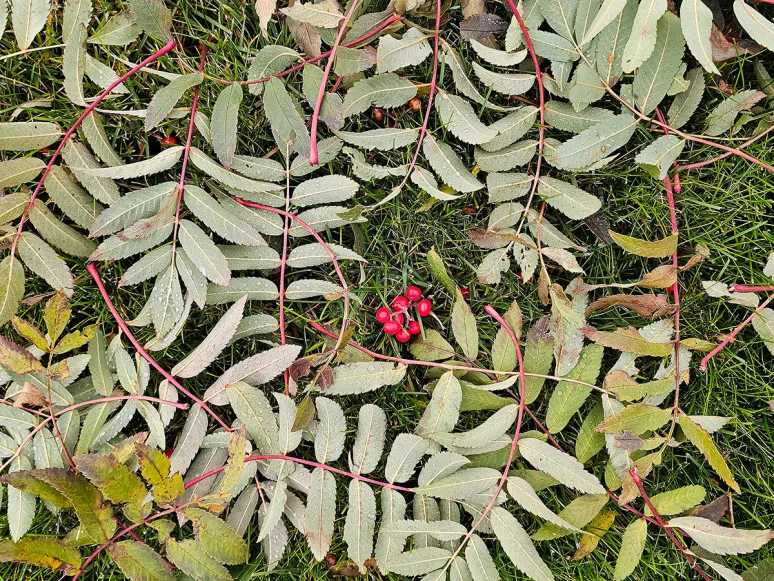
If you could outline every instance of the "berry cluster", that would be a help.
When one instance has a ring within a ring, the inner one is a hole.
[[[408,309],[416,302],[416,312],[421,318],[429,315],[432,310],[432,303],[427,299],[422,299],[422,291],[416,286],[408,286],[405,295],[397,296],[392,303],[392,309],[385,307],[380,308],[376,313],[376,318],[383,326],[385,333],[395,336],[398,341],[402,343],[408,342],[412,335],[418,335],[421,331],[419,320],[413,320]],[[408,319],[408,324],[404,329],[404,324]]]

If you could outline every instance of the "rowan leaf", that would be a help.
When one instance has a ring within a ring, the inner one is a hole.
[[[587,326],[582,329],[583,333],[591,340],[599,345],[619,350],[624,352],[655,357],[666,357],[673,351],[673,342],[654,342],[646,340],[640,332],[633,327],[617,329],[611,332],[603,331],[599,331],[593,327]]]
[[[351,452],[350,465],[351,470],[357,474],[367,474],[373,471],[379,462],[384,447],[387,418],[385,412],[378,406],[371,404],[365,404],[360,408],[356,438]]]
[[[178,542],[170,538],[166,544],[167,558],[181,571],[197,581],[234,581],[227,569],[204,553],[197,542],[192,539],[188,539]]]
[[[662,258],[670,256],[676,251],[678,242],[678,234],[676,233],[657,241],[652,242],[621,234],[616,233],[611,230],[609,233],[612,239],[627,252],[639,256],[651,258]]]
[[[128,540],[112,544],[109,548],[109,554],[125,576],[132,581],[173,581],[174,577],[168,565],[160,555],[147,545],[138,541]]]
[[[220,92],[213,109],[211,122],[213,150],[221,163],[228,169],[232,164],[237,144],[237,129],[239,109],[242,99],[242,89],[240,83],[232,83]]]
[[[625,112],[604,120],[586,129],[562,144],[556,149],[555,158],[561,162],[561,169],[572,170],[578,170],[597,163],[628,143],[638,124],[638,120]]]
[[[307,503],[304,515],[304,530],[310,549],[317,560],[322,560],[328,552],[332,542],[334,526],[336,503],[336,484],[333,474],[320,468],[315,468],[312,473],[307,496]]]
[[[172,38],[172,12],[167,8],[162,0],[128,0],[128,6],[135,19],[137,25],[147,34],[157,40],[164,42],[169,42]]]
[[[351,87],[346,94],[343,102],[345,118],[365,111],[372,106],[387,108],[397,107],[404,104],[416,95],[417,90],[411,81],[402,79],[393,73],[384,73],[360,80]]]
[[[690,485],[654,495],[650,498],[651,504],[655,507],[659,514],[669,516],[682,513],[693,508],[699,504],[704,500],[706,493],[704,487],[697,485]],[[653,516],[649,506],[645,506],[644,513],[648,516]]]
[[[652,405],[644,403],[639,403],[628,406],[615,416],[608,417],[596,427],[597,431],[610,434],[625,431],[630,431],[636,434],[641,434],[648,431],[655,431],[667,423],[671,417],[672,413],[671,409],[662,409]]]
[[[593,388],[587,385],[578,384],[573,381],[580,381],[586,384],[595,384],[600,371],[604,349],[599,345],[588,345],[581,351],[578,363],[564,376],[571,381],[559,381],[551,395],[546,416],[546,425],[551,433],[557,433],[564,429],[572,418],[585,403]]]
[[[82,566],[82,556],[77,549],[69,546],[58,537],[42,536],[31,536],[22,538],[17,541],[5,540],[0,543],[0,562],[18,562],[62,572],[68,575],[73,574]],[[11,494],[9,490],[9,501]]]
[[[503,549],[515,566],[530,578],[539,581],[552,581],[554,577],[539,555],[526,532],[513,515],[501,507],[493,507],[491,511],[491,525],[497,538],[502,545]]]
[[[410,479],[414,472],[417,464],[427,451],[430,445],[428,441],[421,437],[413,434],[401,433],[396,437],[386,461],[385,472],[385,477],[388,482],[393,483],[401,483]]]
[[[648,172],[651,176],[662,181],[666,176],[670,168],[682,151],[686,142],[674,135],[666,135],[660,137],[649,145],[635,157],[635,162]],[[688,0],[697,2],[700,0]]]
[[[637,519],[627,526],[622,539],[621,549],[615,566],[614,577],[615,580],[621,580],[631,575],[641,559],[647,538],[647,521],[644,519]]]
[[[474,61],[472,65],[474,72],[481,82],[493,91],[506,95],[520,95],[530,90],[535,82],[535,75],[522,73],[516,74],[500,73],[491,71],[483,67]]]
[[[202,73],[188,73],[175,78],[167,85],[156,91],[148,106],[144,122],[145,131],[149,131],[160,124],[172,111],[184,94],[189,90],[201,84],[204,78]]]
[[[632,33],[624,48],[622,65],[623,72],[631,73],[649,58],[653,52],[656,44],[657,32],[657,23],[667,9],[667,0],[643,0],[640,4],[633,22]]]
[[[596,477],[584,470],[582,465],[569,455],[538,439],[531,438],[519,441],[519,450],[524,458],[536,468],[554,477],[566,486],[583,493],[596,494],[604,493],[604,489]]]
[[[173,146],[159,153],[152,158],[134,163],[118,166],[93,169],[89,169],[88,172],[95,176],[116,179],[129,179],[156,174],[172,168],[180,159],[183,153],[184,146]]]
[[[744,0],[735,0],[733,7],[735,16],[742,27],[754,40],[770,50],[774,50],[774,23],[766,18],[752,7]]]
[[[686,533],[702,548],[717,555],[746,554],[758,549],[774,538],[774,532],[767,530],[752,530],[724,527],[719,525],[712,521],[705,518],[690,516],[672,518],[667,522],[667,526],[681,529]]]
[[[692,444],[702,453],[719,476],[734,490],[738,492],[740,489],[738,484],[735,480],[723,456],[717,448],[708,432],[703,428],[692,420],[687,416],[682,413],[678,415],[678,422],[685,435]]]
[[[22,263],[14,257],[9,255],[4,258],[0,263],[0,325],[3,325],[11,319],[18,309],[21,301],[24,295],[25,283],[25,278]]]
[[[586,218],[597,212],[601,207],[601,201],[594,196],[569,183],[553,178],[544,176],[539,179],[538,193],[548,204],[561,212],[569,218],[578,220]]]
[[[400,39],[387,35],[380,37],[377,52],[377,73],[388,73],[406,67],[420,65],[432,52],[426,34],[415,28],[409,28]]]
[[[237,416],[242,422],[259,450],[263,453],[268,454],[275,453],[279,442],[279,433],[277,424],[269,401],[260,390],[240,380],[236,380],[228,384],[226,391],[229,403]]]
[[[318,3],[307,3],[297,2],[287,8],[283,8],[279,11],[296,21],[324,28],[336,28],[340,21],[345,17],[341,13],[337,4],[332,0],[323,0]]]
[[[74,283],[68,266],[48,244],[30,232],[25,232],[19,239],[18,247],[19,255],[27,268],[47,282],[54,290],[62,290],[68,297],[72,296]]]
[[[469,102],[463,98],[442,91],[438,95],[435,102],[436,108],[442,121],[448,128],[451,133],[466,143],[479,144],[490,142],[498,135],[498,131],[492,127],[488,127],[481,122]]]

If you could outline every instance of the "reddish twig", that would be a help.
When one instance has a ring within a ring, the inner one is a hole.
[[[152,397],[137,395],[114,396],[108,396],[77,403],[62,409],[54,413],[54,416],[59,416],[79,408],[99,403],[133,399],[149,401],[170,405],[179,409],[187,409],[188,405]],[[36,433],[43,429],[48,422],[52,421],[51,416],[37,412],[39,416],[44,416],[39,424],[34,427],[21,443],[13,455],[4,462],[0,467],[0,473],[20,454],[24,446],[32,440]],[[11,401],[8,405],[14,405]]]
[[[172,246],[173,260],[176,255],[177,234],[179,229],[180,213],[185,186],[185,180],[187,168],[190,156],[191,147],[195,126],[195,119],[199,97],[199,85],[197,85],[194,90],[190,115],[189,126],[184,149],[180,178],[178,184],[177,200],[173,232],[173,242]],[[208,48],[205,44],[201,53],[198,71],[200,74],[204,69],[205,61],[208,50]]]
[[[707,160],[700,162],[677,166],[675,169],[675,173],[696,169],[709,165],[735,154],[728,151],[727,152]],[[756,142],[774,130],[774,124],[761,133],[740,145],[738,149],[741,150]]]
[[[774,291],[774,286],[747,286],[733,283],[729,285],[729,292],[744,293],[770,292]]]
[[[629,473],[638,488],[640,494],[653,515],[657,523],[664,531],[673,543],[685,557],[689,563],[702,577],[706,581],[712,581],[710,577],[706,574],[698,563],[688,552],[686,548],[678,539],[670,527],[667,526],[651,501],[645,490],[636,468],[633,468]]]
[[[343,470],[318,462],[286,455],[258,455],[246,457],[244,462],[270,460],[282,460],[305,465],[342,475],[354,479],[371,484],[390,489],[403,492],[412,492],[411,488],[403,487],[387,482],[377,480]],[[185,488],[187,489],[204,480],[225,470],[226,465],[218,468],[211,470],[185,483]]]
[[[774,294],[772,294],[762,303],[757,307],[753,313],[749,316],[731,332],[727,335],[725,339],[702,359],[699,368],[702,371],[706,371],[708,362],[732,341],[737,334],[749,324],[751,323],[754,317],[758,316],[763,309],[774,299]]]
[[[65,145],[82,123],[115,88],[145,67],[173,49],[176,41],[172,40],[157,52],[147,58],[110,84],[83,112],[64,135],[58,146],[49,160],[20,220],[11,248],[11,257],[15,254],[18,242],[21,236],[23,227],[28,217],[30,211],[43,186],[46,179]]]
[[[304,68],[308,65],[316,63],[331,56],[331,49],[315,57],[303,61],[284,71],[255,80],[241,81],[236,81],[209,76],[204,77],[208,80],[220,84],[239,84],[243,86],[255,85],[265,83],[274,78],[281,78],[298,71]],[[356,46],[375,36],[396,22],[401,22],[404,18],[400,15],[394,14],[358,38],[342,45],[348,48]],[[194,70],[193,67],[187,66],[187,70]]]
[[[539,128],[538,157],[536,162],[532,185],[529,197],[525,207],[524,213],[517,230],[517,235],[521,230],[528,214],[540,179],[545,139],[545,93],[543,85],[542,72],[540,65],[538,56],[536,52],[527,27],[518,9],[513,0],[507,0],[508,5],[515,17],[524,38],[525,44],[531,57],[535,71],[539,94],[539,113],[540,123]],[[542,261],[542,252],[540,255]]]
[[[227,431],[232,431],[231,427],[201,399],[186,389],[167,371],[155,361],[140,344],[131,332],[127,324],[120,315],[107,292],[95,263],[91,263],[86,266],[88,272],[93,278],[107,306],[119,327],[124,333],[140,355],[173,385],[185,395],[198,404],[202,409],[208,413]]]
[[[286,181],[285,212],[283,228],[283,244],[280,267],[279,302],[279,323],[281,340],[281,344],[285,345],[287,341],[286,337],[285,318],[285,296],[287,259],[289,239],[290,216],[290,163],[288,153],[286,150]],[[290,385],[289,381],[290,377],[288,368],[283,373],[285,389],[285,394],[288,395],[290,390]]]
[[[327,62],[323,74],[315,103],[311,120],[311,140],[309,161],[311,166],[317,165],[319,161],[317,142],[317,137],[319,118],[323,100],[326,92],[327,81],[335,59],[336,53],[353,14],[359,4],[359,0],[352,0],[350,7],[341,23],[336,39],[330,50]]]
[[[499,323],[507,332],[514,345],[518,364],[520,389],[519,394],[519,405],[515,433],[513,437],[507,461],[501,477],[489,502],[450,558],[449,562],[453,561],[490,512],[495,503],[507,480],[511,465],[517,449],[523,422],[523,418],[526,407],[525,399],[526,391],[526,382],[521,347],[511,327],[504,319],[491,305],[487,305],[484,310]]]
[[[343,290],[343,301],[344,299],[342,329],[334,349],[335,352],[341,347],[346,330],[346,325],[349,312],[349,288],[337,258],[335,254],[326,243],[319,233],[297,216],[291,212],[242,199],[243,198],[233,197],[237,202],[245,206],[263,210],[281,215],[291,220],[296,222],[303,228],[308,231],[323,248],[331,259],[336,273],[341,283]]]

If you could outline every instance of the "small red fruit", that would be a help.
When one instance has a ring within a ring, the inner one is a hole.
[[[432,304],[428,299],[423,299],[418,303],[417,307],[417,311],[420,316],[425,316],[429,315],[432,310]]]
[[[401,329],[401,330],[397,332],[396,337],[397,340],[402,343],[405,343],[409,341],[411,337],[411,334],[407,331],[405,329]]]
[[[407,309],[409,305],[409,299],[402,295],[399,295],[393,300],[392,305],[394,311],[401,311]]]
[[[473,215],[477,213],[478,212],[478,208],[472,206],[468,206],[468,207],[463,208],[463,213],[466,215]]]
[[[421,328],[419,322],[417,321],[411,321],[408,325],[408,332],[412,335],[417,335],[421,332]]]
[[[410,286],[406,289],[405,296],[411,301],[418,301],[422,296],[422,292],[420,288],[416,286]]]
[[[384,118],[385,114],[384,115],[384,110],[380,108],[374,108],[373,112],[373,116],[374,118],[377,122],[381,122]]]
[[[464,286],[463,286],[459,288],[462,295],[465,300],[469,300],[470,294],[468,287]]]
[[[390,335],[398,333],[401,329],[401,325],[397,321],[391,320],[384,323],[384,332]]]
[[[399,325],[403,326],[405,319],[403,314],[401,313],[396,313],[394,316],[394,320],[398,322],[400,324]]]
[[[51,149],[50,147],[46,146],[43,147],[39,149],[41,150],[38,150],[42,153],[50,153]]]
[[[420,99],[415,97],[416,98],[412,98],[409,102],[409,104],[412,110],[416,111],[420,110],[421,106],[421,101]]]
[[[178,144],[178,140],[173,136],[166,136],[168,137],[164,137],[161,141],[162,146],[173,146]]]
[[[378,309],[376,313],[376,318],[378,322],[383,323],[387,322],[390,319],[391,313],[390,309],[386,307],[381,307],[383,308]]]

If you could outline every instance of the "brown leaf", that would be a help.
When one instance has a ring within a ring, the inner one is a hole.
[[[464,20],[460,23],[460,32],[463,39],[466,40],[474,39],[493,48],[495,47],[495,35],[504,33],[508,27],[508,23],[500,17],[492,14],[480,14]]]
[[[690,512],[690,516],[694,516],[708,519],[718,524],[730,507],[730,500],[729,496],[725,495],[719,497],[710,503],[705,505],[700,506],[694,509]]]
[[[259,19],[260,28],[263,36],[268,39],[267,30],[268,24],[276,9],[277,0],[255,0],[255,9]],[[292,2],[288,3],[292,5]]]
[[[609,233],[610,227],[608,222],[601,211],[593,214],[583,219],[583,221],[604,245],[611,246],[613,241]]]
[[[710,252],[708,248],[700,243],[695,246],[695,254],[691,257],[687,263],[679,268],[681,271],[685,271],[689,270],[703,261],[710,256]]]
[[[17,395],[14,404],[15,407],[31,406],[34,407],[44,407],[48,405],[48,401],[39,388],[26,381],[22,389]]]
[[[45,373],[45,369],[39,360],[34,357],[30,352],[13,342],[0,335],[0,363],[14,373],[20,375],[32,372]]]
[[[732,43],[728,41],[722,32],[717,26],[713,24],[711,32],[710,39],[712,50],[712,58],[713,62],[722,62],[728,60],[737,58],[737,56],[753,54],[760,52],[763,47],[752,41],[746,40],[738,40]]]
[[[476,246],[487,249],[495,249],[502,248],[508,245],[510,242],[507,238],[499,233],[485,229],[471,229],[466,232],[467,235]]]
[[[672,314],[675,312],[675,306],[668,303],[668,297],[663,294],[651,295],[653,294],[643,295],[617,294],[599,299],[588,306],[585,312],[587,318],[595,312],[613,307],[622,307],[633,311],[643,318],[650,319],[661,316]]]
[[[632,431],[626,430],[614,436],[616,447],[629,451],[641,450],[644,446],[644,440]]]
[[[460,5],[465,20],[479,15],[486,14],[485,0],[461,0]]]
[[[329,388],[333,385],[334,381],[334,370],[329,366],[327,365],[321,369],[317,381],[317,386],[323,391]]]
[[[305,54],[310,58],[314,58],[320,56],[321,52],[321,39],[317,28],[310,24],[300,22],[290,17],[286,17],[286,21],[289,30],[294,40]],[[296,0],[289,0],[288,7],[292,6]]]

